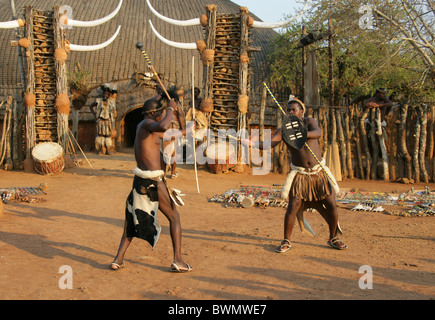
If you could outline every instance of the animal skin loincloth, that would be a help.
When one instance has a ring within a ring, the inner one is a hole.
[[[325,164],[325,158],[320,162],[328,173],[328,175],[324,172],[321,165],[319,164],[311,168],[299,167],[291,164],[291,170],[281,191],[282,198],[287,201],[289,200],[289,193],[291,193],[292,197],[302,197],[303,200],[308,201],[315,201],[322,200],[327,196],[331,194],[331,186],[337,195],[339,191],[339,187],[329,168]]]
[[[128,196],[126,202],[125,219],[125,231],[126,237],[136,237],[144,240],[150,243],[153,249],[157,242],[161,231],[161,227],[158,222],[157,215],[159,206],[158,185],[164,175],[163,170],[148,171],[144,171],[136,167],[133,172],[135,174],[133,182],[133,186],[132,190]]]

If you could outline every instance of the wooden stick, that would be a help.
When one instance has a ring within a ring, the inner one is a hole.
[[[192,116],[194,122],[195,120],[195,92],[194,73],[194,56],[192,56]],[[194,164],[195,176],[197,188],[197,192],[200,193],[198,178],[197,171],[196,152],[195,145],[196,141],[195,136],[195,130],[193,130],[193,144],[194,160]]]
[[[79,149],[88,163],[91,168],[93,169],[93,167],[84,153],[74,136],[69,128],[68,129],[69,135],[72,136],[73,139],[77,145]]]

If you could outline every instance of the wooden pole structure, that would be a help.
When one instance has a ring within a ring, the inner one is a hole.
[[[206,45],[205,48],[209,50],[215,50],[216,46],[217,19],[217,6],[213,5],[206,6],[207,14],[207,25],[205,28],[205,41]],[[203,79],[204,83],[203,90],[203,101],[213,101],[214,94],[213,93],[214,62],[210,63],[206,63],[203,68]],[[210,129],[211,119],[211,112],[205,112]],[[211,143],[210,138],[211,133],[209,132],[212,130],[208,130],[207,144]]]
[[[239,107],[239,111],[238,113],[240,121],[237,129],[240,133],[243,129],[247,129],[247,115],[249,104],[249,56],[248,52],[249,42],[249,25],[248,27],[250,17],[248,9],[245,7],[240,7],[240,36],[239,69],[239,100],[246,98],[245,102],[246,106]],[[237,151],[237,164],[240,165],[241,161],[241,146],[240,141],[237,141],[238,146]]]
[[[55,58],[56,80],[56,101],[55,103],[57,111],[57,128],[58,142],[62,147],[66,156],[68,154],[69,126],[68,120],[70,111],[70,102],[68,92],[68,82],[67,75],[66,58],[61,58],[60,53],[67,53],[66,46],[66,41],[63,28],[61,27],[60,20],[61,15],[60,10],[60,6],[55,6],[53,10],[53,23]]]
[[[36,143],[35,114],[36,101],[35,94],[35,69],[33,26],[33,9],[29,4],[25,8],[25,18],[26,22],[25,29],[25,35],[29,42],[29,46],[26,50],[26,62],[27,67],[26,74],[26,87],[24,97],[24,104],[26,108],[26,157],[24,161],[24,168],[25,172],[35,172],[33,160],[31,154],[31,152]]]

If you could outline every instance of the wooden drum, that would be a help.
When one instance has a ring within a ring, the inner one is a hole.
[[[235,149],[233,145],[225,142],[222,142],[209,145],[206,150],[206,154],[207,164],[210,171],[214,173],[223,173],[228,171],[229,169],[234,167],[237,162],[236,157]]]
[[[32,156],[34,160],[34,166],[36,171],[41,174],[46,175],[50,175],[60,173],[64,168],[63,150],[61,146],[57,143],[51,142],[43,142],[35,146],[32,151]]]

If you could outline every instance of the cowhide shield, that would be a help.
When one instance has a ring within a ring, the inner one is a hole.
[[[299,118],[291,114],[285,116],[284,121],[282,128],[282,136],[285,142],[289,145],[297,149],[301,149],[304,145],[307,140],[307,131],[302,122]]]

